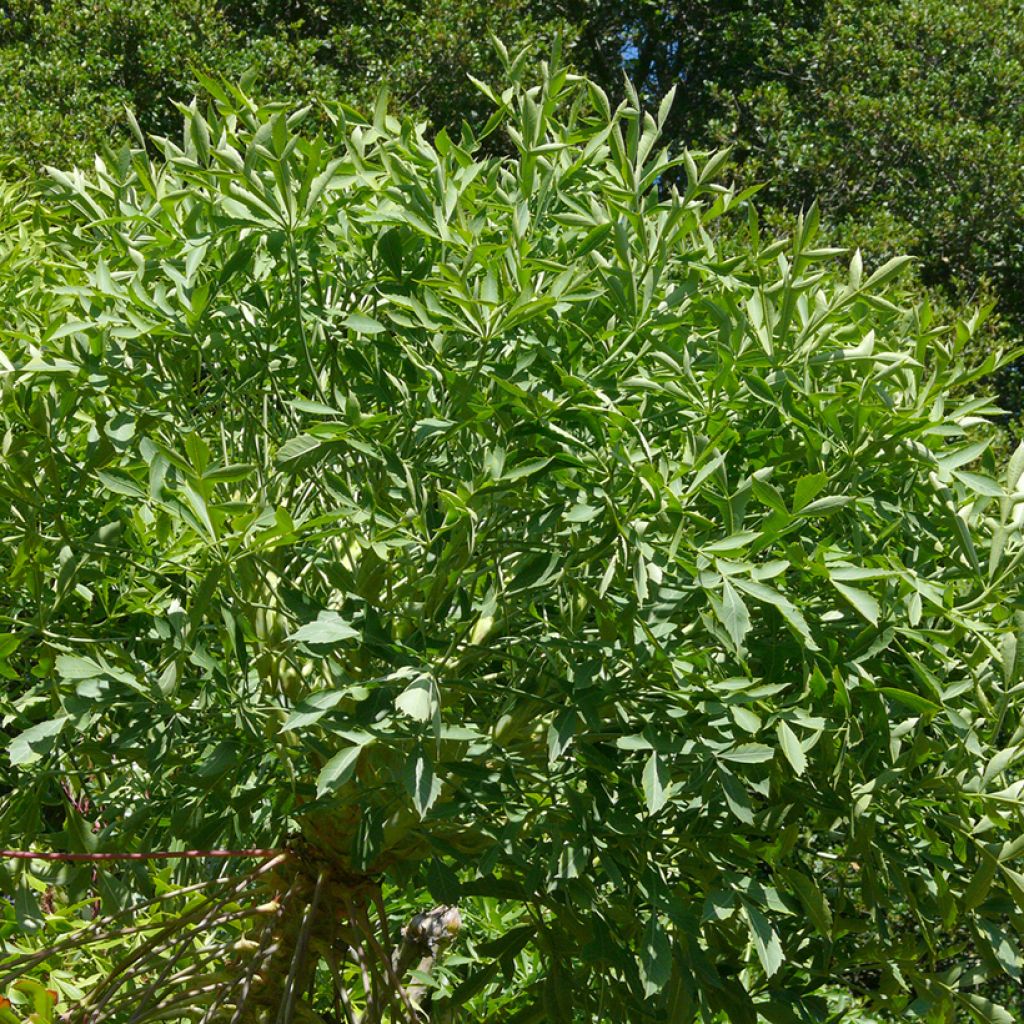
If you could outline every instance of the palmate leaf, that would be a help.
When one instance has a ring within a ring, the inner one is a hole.
[[[806,215],[795,240],[761,238],[749,196],[713,181],[726,155],[662,154],[655,121],[631,95],[620,108],[553,61],[538,83],[520,81],[523,61],[510,55],[494,121],[512,152],[494,157],[469,129],[457,140],[376,112],[330,109],[333,131],[319,135],[311,114],[259,103],[234,84],[213,83],[211,109],[187,108],[184,139],[115,153],[93,171],[59,174],[26,207],[0,208],[0,298],[5,307],[0,478],[3,727],[9,734],[0,821],[11,842],[123,848],[133,835],[156,848],[273,845],[289,832],[305,836],[306,857],[282,958],[306,946],[321,964],[307,1003],[343,1019],[329,992],[374,990],[370,962],[433,892],[458,893],[478,939],[524,936],[514,955],[480,940],[433,983],[438,1002],[457,991],[467,1019],[729,1019],[840,1014],[843,999],[949,1016],[948,978],[989,924],[1019,932],[1021,793],[1012,758],[1022,721],[1015,594],[1024,554],[1017,457],[1005,475],[979,423],[990,403],[946,400],[974,384],[960,333],[936,330],[887,286],[901,264],[833,275],[831,249],[812,249],[817,213]],[[4,870],[14,919],[45,927],[42,907],[93,903],[92,878],[56,871],[33,884]],[[978,989],[1010,964],[1009,940],[964,973]],[[398,904],[371,933],[360,917],[380,878]],[[99,897],[110,904],[150,885],[142,871],[111,878]],[[870,987],[879,963],[899,965],[901,981]],[[144,969],[175,976],[171,945]],[[664,174],[675,160],[686,180],[681,194]],[[274,961],[274,979],[287,985],[292,962]],[[394,1004],[367,1021],[410,1012]]]

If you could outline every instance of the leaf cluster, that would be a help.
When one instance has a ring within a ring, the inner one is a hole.
[[[813,208],[790,239],[768,240],[746,193],[719,183],[726,155],[671,151],[660,139],[672,98],[648,114],[633,93],[621,105],[553,61],[533,87],[523,82],[525,57],[506,57],[506,86],[478,85],[494,113],[456,138],[391,115],[383,96],[368,119],[339,104],[318,130],[306,110],[258,102],[236,85],[204,78],[212,109],[184,108],[185,134],[148,152],[143,138],[2,207],[6,322],[0,333],[0,558],[9,794],[0,808],[1,831],[20,843],[110,848],[271,844],[295,828],[332,863],[444,901],[481,898],[511,929],[463,963],[449,1000],[489,1020],[496,1007],[525,1019],[818,1021],[846,1014],[836,993],[896,1016],[1009,1021],[978,989],[989,977],[1019,977],[1024,880],[1021,870],[1020,565],[1024,555],[1024,449],[999,465],[981,428],[996,409],[986,397],[952,400],[1006,360],[997,352],[975,367],[967,356],[981,316],[944,328],[893,300],[903,256],[866,270],[858,251],[837,275]],[[500,135],[514,156],[488,157],[485,143]]]

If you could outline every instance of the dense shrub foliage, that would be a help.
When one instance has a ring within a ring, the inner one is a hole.
[[[1017,0],[960,3],[953,0],[829,0],[823,4],[792,0],[714,3],[698,0],[623,4],[614,0],[582,0],[569,6],[580,35],[573,57],[617,95],[621,95],[619,57],[641,94],[652,103],[677,83],[682,96],[665,127],[671,136],[692,145],[733,145],[745,180],[769,183],[761,200],[783,224],[817,200],[828,215],[830,239],[882,258],[909,251],[919,258],[920,282],[930,288],[933,305],[950,307],[994,299],[1000,313],[975,344],[1021,337],[1024,317],[1019,280],[1024,258],[1024,206],[1021,202],[1024,165],[1024,6]],[[1001,400],[1015,414],[1023,407],[1019,370],[1001,376]]]
[[[777,63],[778,75],[745,88],[737,97],[738,117],[721,122],[723,137],[735,136],[749,153],[747,174],[770,183],[767,198],[785,209],[797,210],[817,197],[836,225],[833,237],[883,257],[902,251],[918,255],[922,280],[950,302],[997,300],[1004,336],[1020,339],[1024,325],[1024,302],[1019,283],[1024,254],[1024,8],[1017,0],[964,4],[935,0],[859,3],[830,1],[815,35],[801,44],[799,35]],[[1016,413],[1023,408],[1019,370],[1002,378],[1003,403]]]
[[[528,39],[543,53],[548,39],[560,32],[572,61],[617,100],[624,96],[623,69],[652,107],[675,85],[681,93],[665,124],[666,137],[690,146],[735,144],[745,181],[771,183],[762,200],[782,225],[818,198],[827,214],[832,242],[858,247],[876,260],[910,251],[938,309],[994,299],[999,313],[974,344],[982,348],[1021,336],[1024,312],[1017,283],[1023,261],[1024,7],[1020,0],[989,0],[967,4],[946,0],[758,0],[631,0],[518,0],[493,6],[477,0],[361,3],[302,0],[128,2],[124,0],[13,0],[0,10],[0,156],[17,156],[23,169],[87,162],[108,138],[125,139],[123,106],[131,106],[144,131],[168,134],[178,129],[172,101],[188,102],[198,87],[193,68],[239,77],[248,67],[263,94],[297,101],[342,100],[370,106],[379,83],[387,83],[402,108],[452,132],[487,115],[467,75],[490,79],[498,69],[487,34],[494,31],[513,47]],[[1001,377],[1001,400],[1014,413],[1022,408],[1020,376],[1015,371]]]
[[[986,398],[950,400],[996,367],[965,361],[978,318],[945,329],[892,300],[903,257],[872,269],[817,244],[813,209],[789,241],[763,238],[748,196],[716,183],[724,159],[662,149],[658,123],[633,96],[613,111],[600,88],[554,67],[535,88],[519,85],[520,59],[477,134],[429,136],[379,103],[368,122],[339,107],[322,133],[299,110],[259,105],[238,89],[206,80],[214,111],[189,110],[183,142],[123,148],[88,171],[56,172],[31,203],[4,205],[0,508],[6,787],[0,832],[22,846],[116,849],[269,845],[298,830],[319,867],[309,921],[328,875],[334,897],[383,877],[393,920],[432,897],[464,906],[470,946],[442,975],[435,1004],[486,1021],[822,1021],[853,1002],[894,1017],[1011,1022],[981,990],[987,979],[1018,974],[1024,909],[1021,838],[1019,595],[1024,449],[1001,467],[989,453]],[[222,943],[182,974],[126,975],[110,1016],[230,1020],[234,987],[211,1010],[188,986],[238,971]],[[41,876],[11,864],[12,920],[39,922],[38,885],[54,910],[94,896],[88,868]],[[328,1021],[331,987],[374,1001],[363,961],[289,988],[289,1011]],[[34,966],[36,980],[69,996],[64,970],[104,973],[88,948]],[[112,872],[99,891],[107,913],[152,890],[141,872]],[[298,925],[280,935],[314,958],[333,955],[321,931]],[[482,142],[499,136],[514,156],[486,157]]]
[[[877,251],[914,250],[923,256],[928,280],[974,287],[987,277],[1020,314],[1020,297],[1011,287],[1024,258],[1024,208],[1019,200],[1024,182],[1024,8],[1018,3],[953,4],[936,0],[913,0],[895,5],[876,1],[868,3],[831,2],[813,43],[789,52],[788,76],[747,91],[741,99],[756,171],[771,181],[770,190],[792,207],[817,198],[836,220],[848,220]]]

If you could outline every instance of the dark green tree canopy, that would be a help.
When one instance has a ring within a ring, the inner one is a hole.
[[[405,0],[380,0],[371,4],[304,0],[241,2],[234,0],[98,0],[89,4],[76,0],[14,0],[0,7],[0,84],[5,98],[0,115],[0,158],[15,157],[22,172],[32,173],[44,165],[91,164],[94,153],[110,141],[118,145],[127,138],[124,110],[127,105],[147,134],[175,134],[180,120],[173,103],[190,101],[200,88],[197,72],[247,78],[262,94],[295,103],[344,100],[370,106],[379,87],[385,83],[406,112],[429,116],[435,130],[447,126],[457,130],[463,119],[482,121],[489,113],[467,75],[492,78],[500,69],[489,35],[496,33],[515,48],[530,40],[542,51],[558,32],[572,33],[557,11],[521,0],[494,5],[474,0],[416,3]]]
[[[651,115],[634,94],[613,110],[601,88],[554,65],[531,87],[514,58],[504,87],[481,87],[494,115],[475,131],[435,136],[378,106],[368,121],[336,105],[327,131],[307,129],[307,114],[205,79],[214,110],[185,109],[185,137],[149,157],[140,140],[87,171],[56,172],[28,209],[5,205],[0,490],[3,656],[13,695],[0,703],[9,735],[1,831],[23,845],[150,849],[271,844],[297,829],[340,886],[382,876],[395,892],[463,902],[471,928],[501,930],[457,967],[449,998],[478,1020],[819,1022],[857,1006],[934,1021],[1011,1021],[978,987],[1019,969],[1024,890],[1021,857],[1019,590],[1024,449],[1001,467],[989,452],[988,399],[949,399],[999,365],[965,360],[979,318],[945,329],[893,300],[903,256],[866,271],[857,252],[837,274],[812,209],[790,240],[765,239],[747,195],[719,183],[725,157],[670,152],[659,138],[671,99]],[[483,141],[500,132],[513,157],[484,156]],[[81,812],[83,793],[101,810],[95,834]],[[130,877],[108,907],[149,883]],[[327,1014],[314,984],[303,1012]],[[351,964],[354,998],[372,998]]]

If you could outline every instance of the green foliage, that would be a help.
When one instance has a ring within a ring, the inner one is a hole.
[[[929,288],[932,304],[951,309],[993,299],[1000,319],[991,323],[975,343],[982,350],[1022,335],[1024,307],[1019,284],[1024,227],[1024,7],[1019,0],[991,0],[969,4],[943,0],[830,0],[826,3],[780,0],[764,3],[680,0],[623,4],[617,0],[578,0],[567,8],[578,37],[573,59],[616,95],[622,95],[621,64],[651,105],[675,84],[682,93],[665,127],[670,137],[692,146],[733,144],[745,181],[769,183],[761,202],[774,210],[773,223],[789,228],[798,213],[817,200],[825,211],[832,243],[859,247],[876,260],[909,251],[919,257],[919,292]],[[1016,367],[1000,377],[1000,401],[1015,414],[1024,407],[1020,370]]]
[[[464,117],[479,120],[484,107],[466,75],[493,77],[499,68],[488,34],[497,31],[512,46],[529,39],[542,44],[563,26],[556,11],[534,16],[526,0],[513,0],[498,7],[475,0],[426,4],[395,0],[371,4],[300,2],[239,3],[235,0],[99,0],[85,5],[78,0],[14,0],[0,8],[0,89],[5,97],[0,113],[0,157],[16,158],[23,173],[48,165],[87,164],[104,144],[126,140],[124,109],[127,105],[147,134],[173,134],[179,121],[173,102],[189,102],[199,89],[196,71],[238,77],[250,70],[259,89],[278,99],[311,102],[341,99],[369,104],[383,81],[408,111],[429,115],[436,126],[458,127]]]
[[[839,1019],[851,998],[892,1017],[1009,1022],[978,989],[989,977],[1020,977],[1024,898],[1021,792],[1020,574],[1024,449],[999,466],[983,432],[990,402],[948,399],[1000,365],[997,353],[975,368],[965,359],[980,316],[946,330],[893,300],[904,257],[865,270],[858,252],[838,275],[812,209],[791,240],[764,240],[748,195],[718,184],[723,155],[669,154],[635,96],[613,112],[600,89],[556,66],[526,89],[517,58],[486,126],[436,138],[378,104],[369,122],[338,105],[324,133],[285,106],[261,106],[237,88],[205,80],[216,110],[188,109],[183,143],[121,150],[89,172],[55,173],[33,203],[7,206],[0,485],[3,663],[13,687],[2,703],[12,792],[0,810],[0,832],[20,844],[110,849],[267,845],[296,828],[323,863],[355,880],[381,875],[408,900],[467,900],[482,931],[500,934],[452,965],[448,999],[471,1019],[782,1022]],[[488,158],[480,146],[502,132],[515,155]]]
[[[812,0],[667,0],[641,0],[627,4],[619,0],[566,0],[564,7],[569,22],[575,27],[573,59],[617,98],[624,98],[623,70],[643,100],[653,108],[672,87],[680,89],[680,98],[668,115],[664,126],[667,137],[692,145],[707,145],[718,141],[716,129],[737,110],[737,98],[762,83],[788,80],[793,48],[812,45],[826,5]],[[788,177],[788,167],[778,171]]]
[[[625,5],[611,0],[582,0],[569,8],[570,19],[579,26],[574,59],[607,86],[618,88],[622,61],[640,93],[652,104],[674,85],[682,94],[666,125],[668,134],[691,145],[735,143],[752,179],[770,183],[763,199],[795,212],[818,200],[832,221],[845,224],[845,238],[883,257],[910,250],[923,259],[926,281],[974,291],[987,280],[999,291],[1008,310],[1020,315],[1020,298],[1013,286],[1021,261],[1024,105],[1024,9],[1018,0],[993,0],[971,5],[941,0],[830,0],[825,4],[778,0],[766,4],[714,3],[698,0]]]
[[[529,42],[535,52],[544,52],[557,33],[571,37],[572,28],[564,22],[556,5],[517,0],[497,5],[474,0],[426,0],[380,0],[374,3],[329,3],[307,0],[246,2],[218,0],[223,16],[250,40],[249,58],[270,69],[280,60],[285,63],[297,61],[292,55],[308,51],[303,71],[289,85],[293,95],[309,98],[342,98],[369,109],[384,84],[405,113],[428,117],[435,129],[458,130],[464,120],[482,124],[491,109],[468,79],[470,75],[489,80],[501,71],[490,37],[495,33],[513,50]],[[282,75],[273,73],[265,77],[268,93],[280,99]]]
[[[177,122],[172,101],[188,102],[199,89],[193,69],[239,77],[249,68],[262,94],[296,102],[342,100],[369,108],[379,85],[386,83],[401,108],[458,134],[463,119],[479,124],[488,114],[467,75],[490,80],[498,71],[488,36],[493,31],[514,49],[527,40],[541,47],[559,32],[573,63],[600,84],[616,102],[624,96],[623,69],[652,110],[673,85],[682,91],[664,126],[667,138],[692,146],[735,144],[745,180],[771,183],[762,200],[788,232],[797,213],[817,198],[826,212],[832,243],[859,247],[873,260],[911,251],[934,306],[952,313],[967,303],[996,301],[999,312],[974,343],[983,350],[1020,336],[1024,315],[1017,280],[1021,263],[1024,109],[1024,9],[1019,0],[992,0],[968,5],[945,0],[828,0],[628,2],[617,0],[521,0],[495,6],[478,0],[360,3],[173,0],[155,3],[12,0],[0,14],[0,155],[17,157],[23,170],[88,162],[107,139],[124,140],[123,106],[130,106],[145,133],[173,134]],[[1020,374],[1012,369],[1000,378],[1000,401],[1013,412],[1024,407]]]
[[[979,279],[991,279],[1020,313],[1020,295],[1010,294],[1010,279],[1021,262],[1024,213],[1019,197],[1024,186],[1024,7],[1016,0],[999,0],[967,5],[934,0],[858,3],[832,0],[812,44],[791,52],[786,82],[752,90],[743,97],[758,171],[770,179],[780,200],[793,206],[816,196],[835,218],[855,221],[877,251],[913,249],[925,258],[927,279],[976,286]]]
[[[769,49],[772,73],[733,92],[735,105],[708,134],[738,141],[746,153],[747,174],[770,183],[765,199],[792,212],[817,199],[836,226],[833,236],[840,244],[856,245],[882,259],[902,250],[919,256],[922,281],[950,301],[960,304],[991,296],[998,304],[1004,337],[1021,337],[1024,315],[1019,279],[1024,250],[1024,36],[1024,6],[1017,0],[990,0],[972,5],[933,0],[851,2],[830,0],[812,35],[792,21],[784,27],[785,45]],[[1024,407],[1016,368],[1001,383],[1003,405],[1017,413]]]
[[[111,0],[87,5],[71,0],[41,3],[36,0],[13,0],[0,11],[0,85],[5,99],[0,117],[0,153],[18,158],[29,170],[46,163],[66,164],[89,161],[102,145],[125,132],[124,106],[130,106],[149,131],[164,132],[176,121],[169,99],[191,98],[194,88],[190,64],[194,60],[215,66],[230,42],[229,28],[212,5],[198,0],[174,0],[170,2]]]

